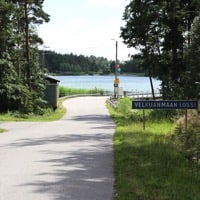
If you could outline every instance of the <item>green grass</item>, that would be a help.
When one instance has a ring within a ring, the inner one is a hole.
[[[60,86],[59,89],[59,93],[60,97],[62,97],[72,95],[88,94],[95,94],[102,95],[104,91],[101,89],[96,88],[92,89],[88,89],[74,88],[69,88],[62,86]]]
[[[48,109],[45,110],[43,115],[28,114],[28,115],[17,112],[0,113],[0,121],[41,121],[45,122],[48,121],[52,121],[59,120],[66,112],[66,110],[62,107],[62,103],[60,100],[58,108],[56,110]],[[105,92],[101,89],[96,88],[92,89],[84,89],[68,88],[61,86],[60,85],[59,90],[60,97],[66,97],[63,100],[67,98],[67,95],[68,96],[72,95],[89,94],[94,94],[101,95]]]
[[[36,121],[42,122],[53,121],[58,120],[62,118],[66,112],[66,109],[62,106],[62,102],[60,101],[57,109],[56,110],[50,109],[46,109],[43,115],[38,115],[32,114],[26,115],[18,113],[8,113],[0,114],[0,121]]]
[[[200,200],[200,192],[199,188],[200,182],[200,171],[196,165],[185,158],[183,154],[181,154],[178,148],[169,140],[169,136],[175,127],[173,122],[170,120],[160,118],[159,120],[148,120],[146,126],[146,130],[143,130],[142,122],[136,117],[132,117],[133,113],[125,115],[115,110],[109,106],[110,113],[117,125],[116,131],[114,137],[114,157],[115,179],[116,192],[115,193],[114,200]],[[140,111],[134,113],[137,117],[141,115]],[[150,112],[147,116],[151,116]]]

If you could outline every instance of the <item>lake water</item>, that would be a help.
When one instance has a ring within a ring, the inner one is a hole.
[[[91,89],[96,88],[103,89],[109,91],[113,91],[114,85],[114,76],[108,75],[93,75],[91,76],[87,75],[89,76],[56,76],[55,78],[59,80],[60,80],[60,85],[71,88],[80,88]],[[125,76],[118,76],[119,80],[120,80],[119,87],[122,87],[124,91],[134,91],[151,92],[150,82],[148,77],[134,76],[127,76],[123,75]],[[161,82],[159,80],[153,79],[153,83],[155,92],[158,92],[160,85]]]

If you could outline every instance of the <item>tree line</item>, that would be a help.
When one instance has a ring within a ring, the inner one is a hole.
[[[121,36],[126,44],[130,47],[136,48],[140,51],[142,59],[141,66],[145,69],[149,76],[158,77],[162,82],[162,94],[165,99],[195,99],[200,97],[200,58],[199,54],[200,46],[200,0],[194,0],[133,0],[126,6],[123,17],[125,24],[121,29]]]
[[[49,15],[43,11],[43,4],[44,0],[0,0],[0,75],[0,111],[8,111],[17,110],[21,112],[40,112],[44,104],[43,98],[43,94],[45,87],[44,74],[39,62],[38,45],[42,45],[42,40],[38,36],[36,30],[36,26],[49,21]]]
[[[110,63],[107,58],[91,56],[77,55],[72,53],[68,54],[63,54],[57,53],[53,51],[41,51],[40,54],[41,62],[48,70],[51,73],[66,75],[80,74],[101,73],[105,74],[109,73],[109,65]]]
[[[135,55],[131,59],[120,64],[122,72],[145,72],[151,77],[158,77],[162,82],[162,91],[164,99],[195,99],[200,97],[200,58],[199,54],[200,44],[200,0],[133,0],[128,3],[125,9],[123,16],[125,24],[121,29],[121,36],[125,42],[129,47],[136,48],[140,51],[140,55]],[[41,24],[50,20],[49,15],[43,11],[43,6],[44,0],[0,0],[0,100],[0,111],[15,110],[22,112],[40,112],[45,103],[43,100],[43,95],[45,88],[45,80],[44,73],[46,72],[45,67],[47,67],[49,72],[56,73],[100,73],[105,74],[114,73],[115,67],[115,62],[102,57],[88,56],[69,54],[62,55],[51,51],[39,51],[37,47],[43,43],[41,38],[37,34],[36,27]]]
[[[72,53],[70,54],[63,54],[57,53],[53,51],[40,51],[40,61],[45,68],[51,73],[55,74],[68,75],[92,74],[107,74],[114,73],[115,71],[115,61],[108,60],[107,58],[102,57],[98,57],[91,55],[92,56],[77,55]],[[134,56],[133,58],[128,61],[120,62],[121,73],[141,73],[145,71],[139,67],[140,60],[140,56]]]

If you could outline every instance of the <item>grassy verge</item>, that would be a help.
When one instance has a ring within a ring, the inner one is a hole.
[[[92,89],[88,89],[74,88],[69,88],[62,86],[60,86],[59,89],[59,93],[60,97],[62,97],[72,95],[87,94],[94,94],[101,95],[105,92],[101,89],[96,88]]]
[[[110,113],[117,125],[116,132],[114,138],[114,155],[115,179],[116,190],[114,198],[116,200],[200,200],[200,192],[199,188],[200,182],[200,171],[196,165],[188,160],[171,141],[169,136],[174,129],[174,123],[171,121],[163,118],[153,120],[152,117],[156,113],[149,112],[148,114],[151,120],[147,121],[147,127],[145,131],[142,129],[141,115],[140,111],[132,113],[128,113],[126,109],[123,111],[115,110],[109,106]]]
[[[39,122],[53,121],[58,120],[63,117],[66,112],[66,109],[62,106],[62,102],[60,101],[57,109],[56,110],[50,109],[46,109],[43,115],[35,115],[33,114],[25,115],[18,113],[10,113],[0,114],[0,121],[41,121]]]
[[[39,115],[31,114],[28,115],[22,114],[18,112],[12,113],[8,113],[10,112],[3,114],[1,112],[0,117],[0,121],[40,121],[42,122],[59,120],[66,112],[66,111],[62,106],[62,101],[60,101],[59,104],[58,108],[56,110],[48,109],[45,110],[43,115]],[[68,88],[61,86],[59,88],[60,97],[63,97],[71,95],[88,94],[98,94],[102,95],[104,91],[101,89],[93,88],[95,89],[80,89]]]

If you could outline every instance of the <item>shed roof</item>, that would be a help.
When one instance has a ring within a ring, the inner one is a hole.
[[[61,81],[52,76],[47,74],[45,74],[45,79],[51,83],[57,83]]]

